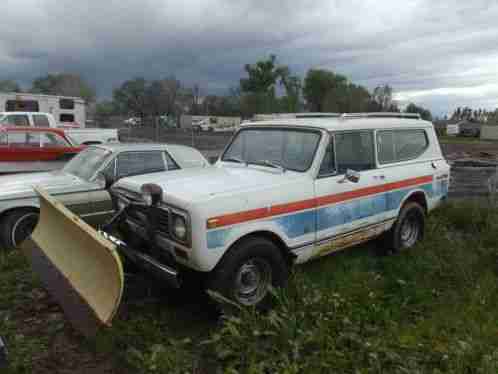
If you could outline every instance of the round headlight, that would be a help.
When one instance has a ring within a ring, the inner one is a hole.
[[[184,241],[187,237],[187,228],[186,223],[184,218],[180,216],[175,216],[173,222],[173,233],[175,236],[177,238]]]
[[[152,204],[153,199],[152,198],[152,194],[148,191],[142,191],[142,199],[147,206],[151,206]]]
[[[118,198],[117,203],[118,208],[119,210],[123,210],[126,206],[126,202],[122,199]]]

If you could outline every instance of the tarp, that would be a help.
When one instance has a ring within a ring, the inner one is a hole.
[[[66,316],[75,328],[88,337],[95,334],[99,327],[110,324],[119,307],[124,287],[124,276],[122,264],[114,244],[102,237],[91,227],[40,188],[35,188],[40,200],[40,217],[38,225],[30,237],[21,246],[23,251],[30,261],[34,271],[38,274],[48,291],[56,300],[62,308]]]

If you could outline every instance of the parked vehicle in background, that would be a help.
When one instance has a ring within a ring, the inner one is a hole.
[[[66,135],[65,131],[60,129],[46,128],[18,127],[0,127],[0,173],[4,162],[14,162],[21,163],[33,161],[66,161],[70,159],[86,147],[79,145]]]
[[[214,128],[210,122],[210,119],[205,118],[203,119],[193,119],[192,122],[192,128],[193,130],[198,132],[203,131],[207,131],[211,132],[214,131]]]
[[[114,212],[109,193],[96,179],[100,171],[105,175],[109,185],[127,176],[176,170],[187,168],[203,168],[210,165],[198,150],[186,146],[148,143],[142,144],[111,144],[88,147],[67,163],[62,170],[44,173],[0,176],[0,248],[11,249],[19,245],[33,230],[38,220],[39,201],[32,187],[40,186],[54,195],[69,208],[89,224],[96,226],[106,221]]]
[[[80,124],[84,127],[86,119],[86,106],[85,102],[82,98],[74,97],[50,95],[23,93],[0,93],[0,112],[43,112],[52,114],[58,123],[63,123],[67,122]]]
[[[80,128],[69,122],[61,124],[57,123],[52,115],[48,113],[28,112],[0,112],[0,125],[9,126],[14,126],[48,128],[61,128],[75,141],[79,144],[88,145],[97,144],[101,144],[109,142],[115,142],[119,140],[118,129]]]
[[[137,117],[132,117],[125,120],[124,123],[129,126],[140,126],[142,125],[142,121],[141,118]]]
[[[234,137],[215,166],[200,171],[186,170],[168,175],[160,173],[122,179],[113,186],[111,193],[119,207],[126,207],[119,216],[119,231],[128,243],[116,241],[110,230],[104,235],[116,243],[123,255],[169,284],[177,287],[193,270],[205,275],[205,286],[243,305],[264,306],[269,300],[269,288],[284,285],[291,266],[382,236],[384,250],[402,251],[410,249],[423,237],[425,217],[447,197],[450,169],[442,154],[432,123],[420,119],[419,115],[396,113],[370,113],[312,118],[273,120],[244,124]]]

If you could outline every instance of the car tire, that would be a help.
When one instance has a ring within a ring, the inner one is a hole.
[[[270,292],[270,286],[277,288],[285,285],[289,274],[289,267],[277,246],[270,240],[260,237],[250,237],[237,244],[229,250],[215,268],[208,280],[208,289],[217,293],[243,307],[256,307],[263,310],[269,308],[272,303],[272,296]]]
[[[0,226],[1,242],[3,249],[8,250],[15,250],[32,232],[37,224],[39,215],[37,211],[29,209],[19,209],[7,214],[2,221]]]
[[[414,246],[417,242],[423,238],[425,227],[425,211],[417,202],[408,202],[402,206],[397,219],[390,230],[383,236],[381,243],[383,252],[386,253],[395,253],[408,250]]]

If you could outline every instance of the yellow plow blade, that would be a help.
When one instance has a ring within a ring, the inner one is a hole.
[[[101,326],[105,325],[109,326],[120,304],[124,286],[124,276],[122,264],[116,250],[115,245],[100,235],[91,227],[40,188],[36,188],[40,203],[40,217],[38,225],[30,237],[22,244],[21,248],[30,261],[34,270],[39,276],[47,289],[63,309],[66,316],[75,328],[87,336],[94,335]]]

